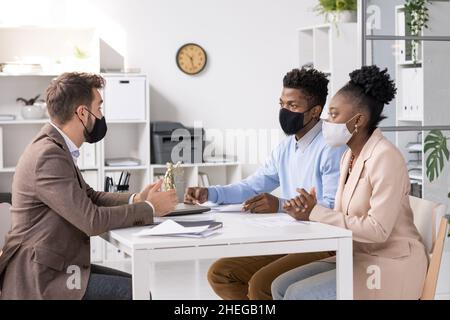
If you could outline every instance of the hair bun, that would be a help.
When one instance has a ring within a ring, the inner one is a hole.
[[[394,82],[391,78],[386,69],[380,70],[378,66],[365,66],[360,69],[354,71],[350,73],[351,83],[361,88],[365,94],[370,96],[383,104],[387,104],[391,102],[395,97],[397,90]]]

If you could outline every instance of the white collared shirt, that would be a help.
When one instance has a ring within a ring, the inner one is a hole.
[[[318,120],[320,121],[304,135],[300,140],[296,141],[296,150],[298,150],[303,153],[304,153],[307,148],[321,131],[322,129],[322,120]]]
[[[78,147],[75,144],[61,129],[57,127],[54,123],[50,122],[51,125],[60,133],[64,140],[66,144],[69,149],[69,151],[71,154],[75,165],[77,165],[77,159],[78,159],[80,155],[80,151]]]

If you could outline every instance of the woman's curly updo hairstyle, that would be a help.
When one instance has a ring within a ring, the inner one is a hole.
[[[390,103],[395,97],[397,90],[394,82],[391,78],[386,69],[382,70],[377,66],[365,66],[360,69],[353,71],[350,75],[350,81],[337,93],[346,95],[353,100],[355,105],[359,107],[365,108],[369,111],[370,117],[368,125],[368,129],[370,134],[376,129],[381,121],[386,118],[382,114],[385,105]]]

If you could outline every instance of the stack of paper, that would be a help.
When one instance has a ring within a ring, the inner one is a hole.
[[[210,185],[209,177],[208,174],[201,172],[199,172],[198,177],[198,186],[201,187],[209,187]]]
[[[167,236],[186,237],[190,237],[201,238],[209,236],[217,232],[215,229],[210,229],[210,225],[197,226],[193,227],[186,227],[172,220],[167,220],[151,228],[147,228],[133,235],[138,237],[151,236]]]
[[[6,74],[14,74],[23,75],[21,74],[30,75],[38,74],[42,73],[42,68],[41,64],[24,63],[20,62],[11,62],[9,63],[3,63],[2,66],[2,72]]]
[[[16,116],[15,115],[5,114],[0,114],[0,120],[3,121],[12,121],[16,119]]]
[[[131,158],[115,158],[111,159],[106,159],[105,162],[106,166],[113,167],[119,167],[134,166],[138,166],[142,163],[141,162],[139,159]]]
[[[212,210],[216,212],[231,213],[236,213],[243,212],[243,204],[233,204],[231,205],[225,205],[211,208]]]

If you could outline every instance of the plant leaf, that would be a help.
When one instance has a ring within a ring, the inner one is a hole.
[[[427,136],[425,140],[424,153],[428,155],[426,161],[426,171],[428,179],[432,182],[437,179],[444,169],[445,163],[449,161],[450,155],[447,144],[447,139],[440,130],[432,130]]]

